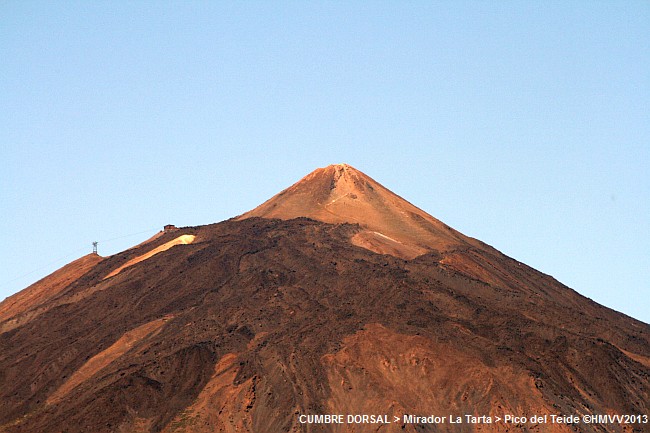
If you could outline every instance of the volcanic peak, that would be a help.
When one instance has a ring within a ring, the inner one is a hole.
[[[336,164],[315,170],[297,182],[254,209],[235,218],[239,221],[250,217],[277,218],[285,220],[301,217],[305,217],[328,223],[347,223],[358,224],[363,230],[352,239],[353,243],[376,252],[390,254],[404,258],[412,258],[432,250],[446,250],[463,245],[475,245],[476,241],[459,233],[392,192],[364,173],[347,164]]]

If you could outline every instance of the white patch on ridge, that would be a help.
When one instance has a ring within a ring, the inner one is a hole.
[[[118,274],[124,269],[135,264],[145,260],[159,253],[167,250],[176,245],[183,245],[192,243],[196,237],[193,235],[182,235],[166,243],[161,245],[146,253],[130,260],[126,263],[109,273],[104,279],[106,279]]]

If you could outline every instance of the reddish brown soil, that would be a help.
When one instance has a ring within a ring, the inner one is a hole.
[[[364,230],[354,238],[356,244],[380,253],[384,253],[384,245],[394,249],[393,254],[410,258],[431,250],[447,250],[453,247],[472,245],[479,245],[477,241],[461,234],[387,189],[370,177],[346,164],[337,164],[316,170],[256,208],[236,218],[240,220],[251,217],[290,219],[300,217],[307,217],[327,223],[348,223],[359,224]],[[395,242],[404,244],[404,253],[394,247]]]
[[[0,303],[0,323],[5,322],[10,318],[14,318],[27,311],[43,304],[57,296],[59,292],[79,278],[104,258],[96,254],[88,254],[68,264],[46,277],[40,280],[21,291],[9,297]]]
[[[427,229],[432,237],[441,229],[443,247],[415,243],[408,221],[402,231],[378,224],[329,223],[303,218],[281,220],[252,217],[165,233],[148,243],[95,263],[51,297],[20,309],[18,317],[32,317],[0,332],[0,432],[325,432],[329,431],[486,432],[644,432],[648,425],[517,426],[500,424],[495,426],[406,424],[394,423],[384,426],[300,425],[298,414],[339,413],[431,414],[464,413],[501,415],[509,412],[547,414],[599,413],[647,414],[650,408],[650,326],[597,304],[551,278],[479,242],[431,223]],[[380,254],[350,241],[371,229],[411,248],[424,248],[427,253],[405,260],[402,253]],[[104,279],[110,273],[182,235],[197,236],[192,244],[173,246]],[[319,192],[312,184],[297,188]],[[0,326],[15,319],[10,315]]]

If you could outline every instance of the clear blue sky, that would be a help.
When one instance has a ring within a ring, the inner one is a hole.
[[[100,240],[100,255],[112,254],[140,242],[167,224],[198,225],[221,221],[252,208],[317,167],[346,161],[444,222],[552,276],[594,300],[650,323],[650,3],[646,1],[604,2],[508,2],[227,2],[3,1],[0,5],[0,204],[2,223],[0,250],[0,300],[91,250],[91,241]]]

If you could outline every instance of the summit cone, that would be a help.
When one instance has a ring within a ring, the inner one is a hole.
[[[254,209],[239,216],[237,221],[252,217],[275,218],[286,220],[300,217],[304,217],[328,223],[346,223],[357,224],[363,229],[352,238],[353,243],[376,252],[410,259],[430,251],[445,251],[462,246],[478,246],[479,242],[456,231],[386,188],[369,176],[347,164],[334,164],[314,171]]]

